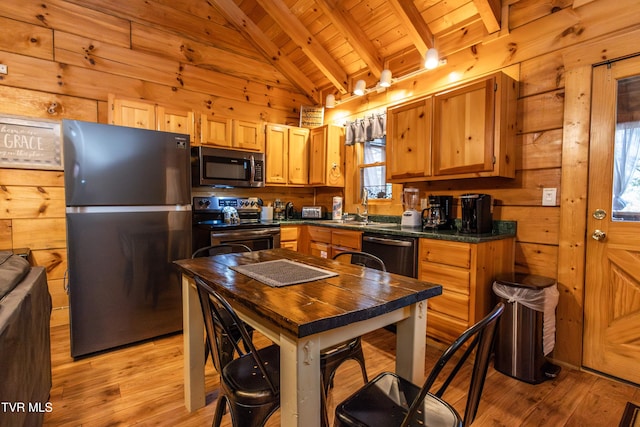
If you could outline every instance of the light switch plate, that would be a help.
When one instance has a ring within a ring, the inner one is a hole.
[[[8,74],[8,70],[7,65],[3,64],[0,64],[0,74]]]
[[[543,188],[542,195],[542,206],[556,206],[556,201],[557,189],[555,188]]]

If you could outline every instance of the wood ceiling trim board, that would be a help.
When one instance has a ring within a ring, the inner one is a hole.
[[[252,42],[256,48],[264,54],[266,58],[312,101],[318,102],[319,91],[313,82],[305,75],[286,57],[282,55],[279,49],[244,13],[232,0],[210,0],[210,4],[214,6],[223,16]]]
[[[348,77],[346,73],[334,59],[328,53],[308,30],[304,26],[282,1],[278,0],[257,0],[266,11],[300,47],[309,58],[325,75],[336,87],[342,93],[347,93],[348,89]]]
[[[489,34],[499,31],[501,27],[501,0],[472,0],[478,10],[478,12]]]
[[[376,48],[359,26],[352,24],[354,17],[350,15],[348,11],[332,0],[316,0],[316,3],[342,35],[353,49],[376,77],[380,77],[383,67],[382,60]]]
[[[394,12],[400,21],[402,26],[407,30],[410,38],[418,51],[426,53],[427,49],[433,47],[433,40],[434,36],[419,12],[411,0],[389,0],[389,5],[393,8]]]

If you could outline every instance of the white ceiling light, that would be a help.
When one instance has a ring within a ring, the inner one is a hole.
[[[356,83],[355,88],[353,92],[355,95],[360,96],[364,95],[366,86],[366,82],[363,80],[358,80]]]
[[[436,48],[429,48],[426,53],[425,60],[425,68],[429,69],[433,69],[437,67],[439,63],[439,54]]]
[[[335,96],[332,94],[328,94],[326,97],[325,103],[325,107],[328,108],[334,108],[335,106]]]
[[[379,86],[384,87],[390,87],[392,82],[392,74],[391,70],[387,69],[384,69],[381,73],[379,84]]]

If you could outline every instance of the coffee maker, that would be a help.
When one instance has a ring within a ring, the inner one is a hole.
[[[428,195],[428,201],[429,207],[422,210],[422,224],[424,230],[447,229],[453,229],[453,214],[452,210],[453,200],[453,196],[443,195]]]
[[[486,194],[462,194],[460,198],[462,208],[461,233],[474,234],[478,234],[491,233],[493,228],[492,211],[492,203],[491,196]]]

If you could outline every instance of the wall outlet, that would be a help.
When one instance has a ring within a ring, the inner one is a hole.
[[[556,206],[556,201],[557,189],[555,188],[543,188],[542,195],[542,206]]]
[[[3,64],[0,64],[0,74],[8,74],[8,70],[7,65]]]

